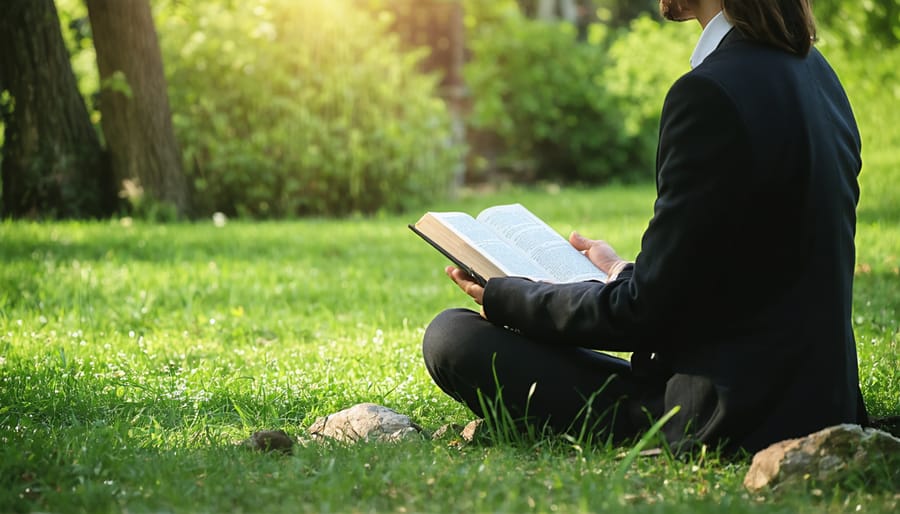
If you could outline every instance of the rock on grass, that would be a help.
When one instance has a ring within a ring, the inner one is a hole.
[[[362,403],[330,415],[319,418],[309,427],[309,434],[316,440],[331,439],[346,443],[367,442],[395,442],[414,437],[418,437],[422,429],[407,416],[396,412],[386,407],[370,403]]]
[[[294,441],[289,435],[282,430],[263,430],[255,432],[246,440],[242,444],[246,447],[253,450],[267,452],[272,452],[284,454],[292,454],[293,451]]]
[[[805,437],[778,442],[756,454],[744,481],[745,488],[753,492],[768,488],[772,490],[783,490],[805,485],[811,482],[821,488],[860,480],[868,487],[877,488],[900,489],[900,440],[886,432],[869,428],[865,429],[857,425],[844,424],[827,428]]]

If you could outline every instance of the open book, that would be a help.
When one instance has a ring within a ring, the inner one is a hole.
[[[489,279],[494,277],[515,276],[556,283],[566,283],[593,280],[605,282],[608,276],[595,266],[566,240],[543,221],[520,204],[493,206],[484,210],[475,218],[461,212],[428,212],[417,222],[409,227],[482,285]]]

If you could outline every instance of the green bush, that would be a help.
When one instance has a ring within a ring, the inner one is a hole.
[[[896,106],[900,105],[900,46],[873,51],[870,47],[858,47],[849,43],[838,33],[825,30],[820,33],[820,40],[817,46],[830,62],[844,85],[855,114],[862,140],[863,169],[860,177],[861,191],[860,207],[879,218],[900,221],[900,208],[893,193],[900,182],[900,110]]]
[[[671,85],[682,75],[690,70],[690,57],[700,33],[697,23],[661,23],[645,15],[633,20],[628,31],[620,34],[612,43],[608,52],[610,63],[602,72],[602,82],[621,116],[623,135],[622,139],[627,142],[631,154],[636,157],[631,163],[643,170],[653,172],[658,139],[659,119],[666,94]]]
[[[553,24],[526,19],[513,9],[500,16],[495,12],[490,23],[471,22],[470,46],[473,57],[466,70],[466,77],[474,100],[469,124],[477,132],[497,136],[504,149],[500,164],[526,176],[590,182],[625,181],[652,176],[659,116],[666,91],[676,78],[689,69],[688,58],[700,32],[695,25],[688,29],[685,24],[660,24],[645,16],[633,22],[630,31],[612,34],[602,25],[592,25],[587,41],[577,42],[574,28],[566,24]]]
[[[261,217],[304,215],[338,215],[402,209],[446,192],[461,152],[452,145],[450,118],[443,102],[436,96],[436,79],[419,74],[415,69],[421,54],[402,53],[395,38],[383,30],[388,20],[374,21],[346,0],[272,0],[251,3],[173,2],[157,14],[176,131],[195,190],[194,203],[199,215],[214,211]]]
[[[827,27],[827,31],[838,34],[840,44],[848,48],[864,49],[869,51],[894,48],[900,44],[900,0],[870,0],[859,2],[844,0],[817,0],[812,4],[820,27]]]
[[[564,23],[548,23],[526,19],[516,11],[509,11],[507,15],[470,32],[469,47],[473,55],[464,72],[473,101],[469,124],[475,131],[496,135],[504,150],[499,164],[516,172],[519,176],[596,182],[630,174],[633,157],[623,136],[621,117],[599,77],[609,61],[602,45],[576,42],[576,28]]]

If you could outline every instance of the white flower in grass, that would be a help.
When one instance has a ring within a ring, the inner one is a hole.
[[[214,226],[220,228],[225,226],[227,222],[227,217],[224,213],[220,212],[216,212],[212,215],[212,219]]]

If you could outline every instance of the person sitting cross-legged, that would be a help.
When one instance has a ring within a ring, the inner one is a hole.
[[[609,244],[573,233],[569,241],[610,277],[607,283],[549,284],[513,277],[490,279],[483,288],[459,268],[448,268],[448,274],[482,309],[454,309],[439,314],[426,329],[422,346],[427,369],[439,387],[483,417],[483,404],[499,398],[512,417],[557,431],[589,430],[618,441],[635,437],[676,406],[680,409],[662,430],[676,450],[706,444],[730,452],[759,450],[774,442],[842,423],[867,423],[859,388],[858,367],[851,315],[861,142],[850,104],[834,71],[815,47],[815,25],[808,0],[660,0],[661,13],[669,20],[697,19],[704,29],[691,60],[692,67],[667,93],[660,121],[654,213],[643,235],[636,262],[623,262]],[[602,350],[632,353],[629,361],[606,354]]]

